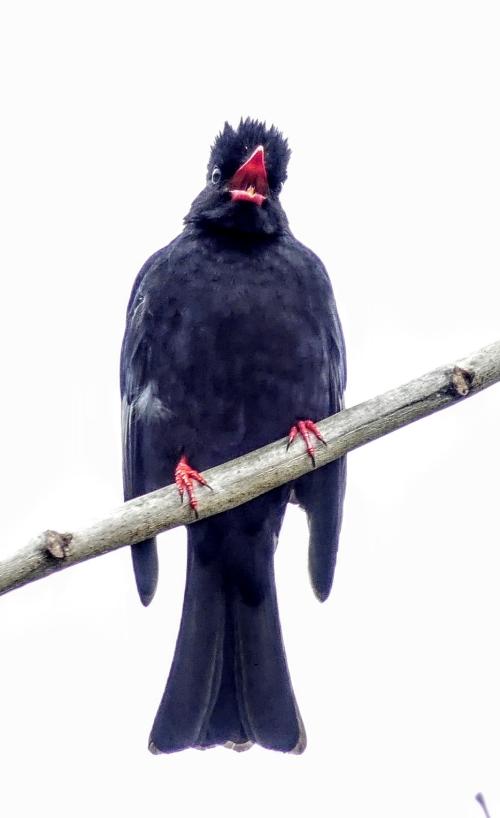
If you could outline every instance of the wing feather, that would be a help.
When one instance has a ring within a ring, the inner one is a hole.
[[[142,270],[136,281],[129,304],[126,329],[122,347],[120,367],[120,379],[122,403],[122,451],[124,499],[128,500],[145,493],[148,489],[144,458],[146,413],[142,411],[141,398],[143,403],[149,380],[150,347],[149,343],[150,323],[148,311],[147,298],[140,287],[146,270]],[[158,575],[158,562],[156,538],[151,538],[132,546],[132,558],[137,587],[142,603],[147,606],[151,601],[156,590]]]
[[[346,458],[342,457],[335,461],[306,475],[295,483],[295,495],[299,504],[306,510],[309,527],[309,572],[314,592],[320,601],[325,601],[331,590],[335,569],[342,518],[346,483]],[[333,414],[343,409],[343,398],[346,382],[346,363],[344,337],[330,286],[330,332],[326,343],[329,369],[329,413]]]

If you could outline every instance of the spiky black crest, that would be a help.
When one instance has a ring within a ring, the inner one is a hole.
[[[265,160],[269,184],[272,193],[278,194],[287,177],[287,166],[291,151],[285,138],[274,126],[267,128],[265,123],[248,118],[241,120],[236,130],[227,122],[212,146],[207,175],[208,180],[215,165],[221,169],[223,179],[229,179],[257,146],[263,145],[265,153]]]
[[[211,149],[206,185],[193,202],[184,223],[209,232],[251,236],[256,240],[268,240],[287,229],[288,223],[279,199],[280,192],[287,175],[287,165],[290,153],[286,139],[273,125],[268,129],[264,123],[247,118],[235,129],[226,122]],[[233,200],[230,187],[231,179],[259,145],[263,146],[268,187],[264,200],[258,203],[250,200]],[[213,172],[216,165],[219,171],[214,177]]]

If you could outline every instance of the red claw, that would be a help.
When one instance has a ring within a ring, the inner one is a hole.
[[[175,480],[182,502],[186,491],[189,498],[189,503],[196,516],[198,516],[197,512],[198,502],[195,495],[193,481],[195,481],[204,486],[211,488],[206,480],[204,476],[190,466],[185,455],[182,455],[175,469]]]
[[[314,456],[315,448],[314,443],[309,433],[310,432],[325,445],[327,444],[316,424],[310,419],[297,421],[297,424],[291,427],[288,438],[287,449],[288,449],[299,433],[306,445],[306,450],[311,459],[314,467],[316,465]]]

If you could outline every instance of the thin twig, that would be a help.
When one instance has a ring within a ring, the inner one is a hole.
[[[485,818],[491,818],[490,814],[487,807],[483,794],[481,792],[476,794],[475,799],[480,805],[482,808],[484,812]]]
[[[315,453],[318,468],[348,452],[388,433],[473,395],[500,380],[500,340],[453,364],[439,368],[395,389],[319,422],[317,427],[329,445],[318,447]],[[65,568],[123,546],[135,543],[168,529],[196,521],[188,504],[180,505],[177,487],[173,484],[125,503],[105,518],[82,530],[61,534],[55,531],[43,532],[12,557],[0,563],[0,595]],[[199,489],[198,519],[233,508],[284,483],[294,480],[311,469],[310,459],[297,439],[287,452],[287,442],[285,438],[237,459],[208,470],[204,474],[213,491]]]

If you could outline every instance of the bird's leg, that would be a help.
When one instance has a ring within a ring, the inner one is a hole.
[[[289,432],[287,447],[287,451],[297,435],[300,435],[304,441],[306,446],[306,450],[311,459],[314,467],[316,465],[314,453],[315,451],[315,447],[314,442],[311,437],[310,432],[326,446],[327,444],[316,424],[310,419],[297,421],[297,424],[292,426]]]
[[[175,480],[180,496],[183,503],[184,493],[187,492],[189,503],[197,518],[198,515],[197,511],[198,503],[194,491],[193,481],[199,482],[198,483],[211,489],[204,476],[190,466],[185,455],[182,455],[175,469]]]

